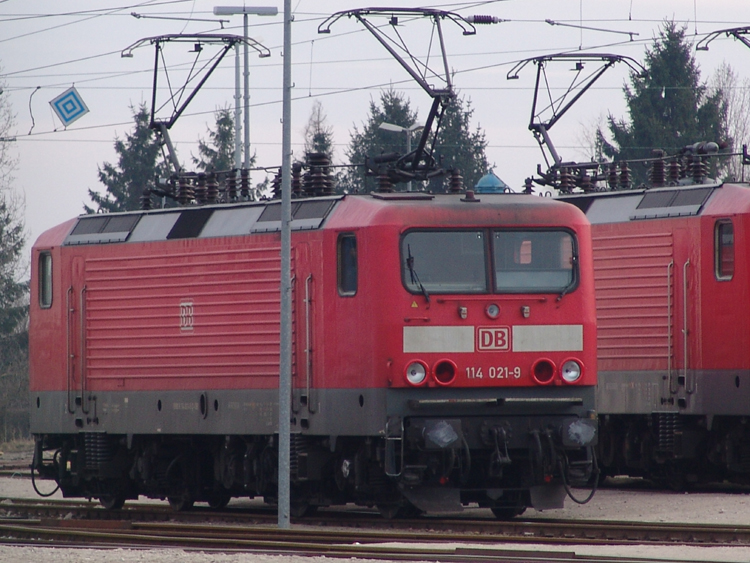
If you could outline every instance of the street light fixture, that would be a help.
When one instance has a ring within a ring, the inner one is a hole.
[[[220,16],[225,15],[227,16],[240,14],[249,15],[270,16],[274,16],[278,15],[278,8],[265,6],[255,7],[216,6],[214,9],[214,15]]]
[[[385,122],[379,124],[379,129],[392,132],[404,133],[406,137],[406,153],[407,155],[411,153],[411,141],[412,133],[423,130],[424,126],[416,124],[406,127],[401,126]],[[412,183],[410,180],[407,184],[407,191],[412,191]]]
[[[249,114],[249,53],[247,41],[248,37],[248,15],[267,16],[275,16],[279,13],[277,7],[263,6],[216,6],[213,10],[214,15],[220,16],[243,15],[244,57],[244,157],[244,168],[250,168]],[[235,166],[240,167],[239,150],[239,111],[237,110],[239,97],[239,54],[237,50],[235,69],[236,74],[235,87],[235,126],[236,134],[235,157]]]

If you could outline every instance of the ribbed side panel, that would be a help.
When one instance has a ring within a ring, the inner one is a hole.
[[[668,454],[672,454],[676,453],[676,435],[682,432],[682,417],[677,413],[656,413],[654,416],[657,433],[657,439],[656,450],[662,453]]]
[[[116,449],[116,445],[111,442],[107,434],[87,432],[83,434],[84,440],[85,465],[88,470],[99,470],[101,466],[113,459]]]
[[[308,477],[308,468],[307,464],[308,458],[308,441],[306,437],[301,434],[292,434],[290,445],[290,472],[293,479],[298,480],[306,480]]]
[[[595,281],[597,313],[598,355],[601,369],[608,368],[600,362],[613,361],[615,366],[622,368],[622,360],[638,360],[641,368],[656,369],[667,369],[670,357],[674,350],[673,303],[674,270],[673,263],[673,240],[671,232],[645,235],[594,236]]]
[[[199,251],[192,252],[184,247],[151,255],[86,260],[86,370],[88,379],[110,379],[178,377],[278,377],[280,338],[280,249],[276,246],[206,250],[205,243]]]

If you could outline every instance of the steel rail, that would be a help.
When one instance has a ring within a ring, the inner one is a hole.
[[[136,535],[117,532],[95,532],[78,530],[75,534],[51,536],[44,536],[39,527],[15,526],[16,534],[27,536],[11,538],[5,536],[0,540],[0,544],[24,547],[29,545],[58,548],[141,549],[168,548],[198,549],[202,552],[241,553],[258,553],[282,555],[321,556],[343,558],[363,558],[405,561],[468,562],[521,562],[528,563],[545,562],[553,560],[559,563],[581,561],[575,552],[568,549],[546,550],[527,550],[502,548],[487,548],[468,545],[435,547],[422,545],[394,546],[359,544],[346,545],[336,544],[315,544],[272,542],[240,545],[236,542],[230,545],[221,542],[203,541],[194,537],[188,545],[180,538],[162,537],[159,543],[140,544],[134,541]],[[644,560],[623,557],[585,556],[586,561],[617,562],[640,562]]]
[[[451,541],[466,542],[468,533],[473,543],[515,542],[520,543],[551,543],[607,545],[622,544],[673,545],[677,543],[692,545],[750,545],[750,526],[742,525],[651,523],[640,522],[542,519],[519,519],[500,521],[488,518],[438,518],[426,517],[410,520],[386,520],[371,512],[346,510],[342,511],[325,511],[296,522],[305,529],[295,530],[294,534],[307,533],[305,541],[378,542],[390,541],[421,542]],[[187,512],[175,513],[165,506],[149,504],[132,504],[120,511],[107,511],[93,503],[77,503],[65,501],[42,502],[17,499],[3,499],[2,506],[6,515],[3,525],[11,525],[34,515],[41,517],[39,522],[48,524],[64,520],[82,526],[118,526],[143,533],[169,530],[182,531],[192,537],[211,533],[231,537],[251,538],[254,533],[263,539],[286,537],[279,530],[266,528],[274,523],[275,515],[272,509],[230,509],[220,512],[199,509]],[[336,526],[336,531],[328,531],[323,528]]]
[[[54,546],[58,547],[71,545],[92,547],[165,548],[228,550],[281,554],[316,555],[335,557],[446,561],[463,560],[472,552],[474,560],[495,560],[499,550],[478,544],[476,537],[461,536],[458,540],[435,534],[425,540],[421,534],[412,534],[405,540],[401,534],[384,536],[379,543],[365,542],[354,532],[351,537],[332,536],[318,537],[316,531],[302,530],[283,530],[268,527],[249,533],[245,529],[239,538],[237,532],[224,534],[210,525],[180,530],[178,525],[169,526],[162,530],[148,529],[126,522],[109,522],[116,525],[91,527],[89,522],[59,521],[60,525],[49,525],[50,521],[36,523],[0,523],[1,543]],[[565,538],[546,539],[505,537],[492,539],[493,546],[511,543],[540,544],[553,543],[567,547],[580,544]],[[621,546],[628,543],[600,540],[594,545]],[[675,545],[669,541],[651,545]],[[501,547],[500,552],[509,553]],[[457,540],[463,545],[454,545]],[[272,531],[282,532],[275,535]]]

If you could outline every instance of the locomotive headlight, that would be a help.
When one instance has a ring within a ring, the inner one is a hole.
[[[564,381],[568,383],[573,383],[577,381],[582,375],[582,366],[575,360],[570,359],[564,362],[561,367],[561,376]]]
[[[426,365],[419,361],[415,361],[408,364],[405,373],[405,378],[411,385],[418,386],[425,382],[427,374],[427,369]]]
[[[497,304],[491,303],[493,304],[488,304],[485,309],[485,312],[487,316],[491,319],[495,319],[499,316],[500,312],[500,308]]]

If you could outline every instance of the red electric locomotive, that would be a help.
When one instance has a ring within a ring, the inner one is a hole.
[[[705,157],[695,156],[695,179],[675,173],[671,182],[662,177],[653,188],[562,196],[585,211],[592,225],[597,310],[599,387],[596,400],[600,419],[599,463],[603,474],[643,475],[679,490],[692,482],[722,479],[747,482],[750,477],[750,431],[746,420],[750,411],[750,323],[743,312],[749,304],[746,239],[750,214],[750,191],[747,184],[717,183],[705,178]]]
[[[291,459],[293,512],[298,516],[316,507],[350,502],[377,507],[388,517],[412,508],[438,513],[475,502],[506,518],[527,508],[561,508],[568,485],[585,483],[594,470],[596,357],[592,267],[588,220],[574,205],[523,195],[380,193],[300,199],[293,202],[293,378]],[[34,468],[38,475],[56,480],[65,497],[94,497],[113,509],[140,495],[166,499],[179,510],[201,501],[220,508],[233,497],[260,496],[273,503],[277,493],[277,439],[280,327],[280,203],[265,201],[81,216],[45,232],[33,246],[30,339],[31,428],[36,440]],[[703,381],[692,376],[680,389],[695,389]]]

